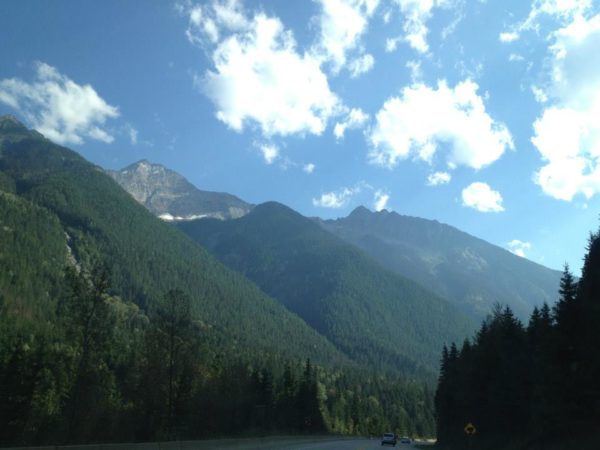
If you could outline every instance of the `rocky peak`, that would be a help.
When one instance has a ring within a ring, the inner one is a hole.
[[[119,171],[109,171],[110,175],[139,202],[144,205],[157,216],[167,221],[190,220],[205,217],[227,219],[240,217],[248,213],[253,206],[230,194],[204,191],[199,190],[185,179],[182,175],[159,164],[152,163],[144,159],[134,163]]]
[[[15,116],[11,115],[2,115],[0,118],[0,132],[27,132],[29,131]]]

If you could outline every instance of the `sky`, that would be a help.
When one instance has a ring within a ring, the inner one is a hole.
[[[231,193],[253,204],[273,200],[286,204],[306,216],[345,217],[358,205],[441,221],[546,266],[560,270],[565,262],[578,275],[589,233],[598,229],[600,206],[600,0],[268,0],[144,1],[6,0],[0,1],[0,114],[12,114],[53,141],[70,148],[104,168],[119,169],[144,158],[180,173],[200,189]]]

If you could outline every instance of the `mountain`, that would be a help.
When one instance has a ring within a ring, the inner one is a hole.
[[[137,202],[100,168],[88,162],[76,153],[53,143],[37,133],[29,131],[12,117],[0,117],[0,316],[7,314],[19,319],[48,322],[51,306],[60,300],[66,265],[89,270],[97,265],[109,267],[112,293],[146,311],[151,310],[170,289],[179,288],[192,299],[192,314],[204,330],[203,338],[212,344],[213,351],[240,355],[271,355],[293,359],[310,358],[323,364],[346,364],[347,359],[300,318],[266,295],[252,282],[227,268],[178,230],[155,217]]]
[[[159,164],[152,164],[145,160],[141,160],[119,171],[107,171],[115,180],[139,202],[163,220],[172,221],[187,220],[204,217],[223,219],[238,218],[248,213],[253,206],[230,194],[199,190],[179,174]]]
[[[398,373],[375,372],[374,367],[355,363],[305,321],[259,289],[253,282],[223,265],[173,225],[162,222],[123,190],[104,170],[26,128],[12,118],[0,117],[0,424],[0,443],[11,446],[79,444],[106,442],[153,442],[174,438],[189,440],[208,437],[279,433],[335,433],[365,435],[376,427],[422,435],[434,435],[433,392],[427,380],[406,379]],[[357,361],[369,361],[372,348],[369,341],[353,351]],[[353,335],[354,329],[341,330],[343,335]],[[388,354],[394,355],[393,344],[388,343]],[[334,305],[348,297],[342,292]]]
[[[408,277],[453,303],[472,316],[478,318],[485,317],[491,310],[494,303],[508,304],[520,318],[527,318],[534,306],[546,302],[552,305],[556,298],[561,274],[452,227],[435,221],[401,215],[389,211],[372,212],[363,207],[358,207],[348,217],[335,220],[316,220],[324,229],[358,247],[391,271]]]
[[[256,206],[248,215],[239,219],[224,221],[205,219],[177,223],[177,227],[201,244],[228,266],[256,282],[260,288],[301,317],[318,332],[325,336],[350,358],[372,367],[400,370],[410,374],[434,373],[437,368],[440,348],[451,341],[461,341],[474,329],[473,324],[453,306],[410,280],[388,271],[357,248],[332,235],[307,218],[281,204],[270,202]]]

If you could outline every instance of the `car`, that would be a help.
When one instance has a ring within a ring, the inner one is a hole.
[[[396,434],[392,433],[384,433],[382,438],[381,445],[390,445],[395,446],[397,442]]]
[[[403,437],[400,439],[400,443],[405,444],[411,444],[411,439],[407,437]]]

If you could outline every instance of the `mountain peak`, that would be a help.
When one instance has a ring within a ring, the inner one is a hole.
[[[11,115],[2,115],[0,118],[0,132],[27,132],[29,131],[25,125],[18,120],[15,116]]]
[[[149,162],[146,158],[131,164],[119,171],[108,171],[110,175],[139,202],[145,206],[152,212],[164,220],[172,221],[189,220],[207,217],[226,219],[241,217],[249,212],[253,206],[230,194],[201,191],[194,186],[180,174],[160,164]]]
[[[146,159],[142,159],[127,166],[120,171],[122,172],[131,171],[156,169],[159,168],[164,169],[164,166],[151,162]]]
[[[369,209],[362,205],[360,205],[353,210],[348,217],[360,217],[365,216],[373,214],[372,213]]]

